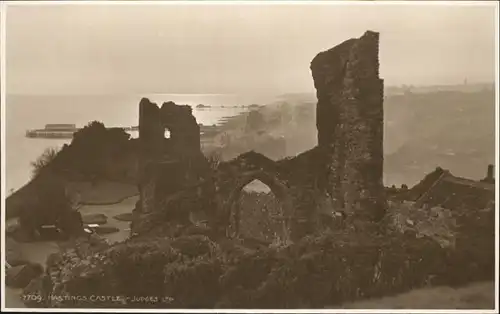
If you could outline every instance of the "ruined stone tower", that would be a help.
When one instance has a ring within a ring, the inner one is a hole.
[[[186,105],[178,105],[172,102],[166,102],[160,107],[151,102],[147,98],[143,98],[139,105],[139,137],[141,148],[141,155],[139,161],[139,167],[141,175],[139,182],[141,212],[148,213],[160,208],[159,202],[166,196],[184,188],[198,181],[200,174],[204,169],[205,160],[200,150],[200,129],[190,107]],[[170,138],[165,138],[165,130],[170,131]]]
[[[329,50],[320,53],[311,61],[311,69],[318,98],[317,111],[318,146],[323,154],[324,172],[320,181],[322,186],[331,197],[335,208],[344,210],[349,216],[367,216],[375,220],[381,218],[385,212],[385,200],[383,182],[383,80],[379,78],[379,63],[378,56],[379,34],[368,30],[362,37],[348,40]]]

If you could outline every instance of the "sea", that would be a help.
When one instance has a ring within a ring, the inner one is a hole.
[[[224,117],[236,115],[246,110],[242,105],[247,106],[253,104],[265,105],[276,100],[278,96],[268,95],[254,96],[227,94],[161,94],[139,95],[12,95],[6,94],[5,112],[6,184],[5,194],[9,195],[30,181],[32,176],[32,163],[49,147],[59,148],[66,143],[70,143],[72,139],[55,139],[29,138],[25,136],[27,130],[44,128],[46,124],[74,124],[78,127],[82,127],[94,120],[102,122],[108,127],[129,127],[138,125],[139,111],[139,103],[142,97],[146,97],[159,105],[168,101],[173,101],[178,104],[190,105],[198,122],[207,125],[219,124]],[[209,105],[211,108],[196,109],[197,104]],[[138,137],[138,132],[130,131],[131,137]]]

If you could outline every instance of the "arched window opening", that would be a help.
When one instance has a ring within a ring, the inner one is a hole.
[[[231,220],[230,224],[237,229],[238,235],[243,238],[261,240],[270,243],[277,242],[285,240],[284,223],[284,213],[282,203],[271,190],[269,186],[257,179],[255,179],[244,186],[241,190],[238,197],[235,201],[231,215]]]
[[[169,139],[171,137],[171,133],[169,129],[165,128],[164,134],[164,138]]]
[[[263,193],[267,194],[272,193],[271,188],[261,181],[257,179],[255,179],[246,185],[242,190],[247,193]]]

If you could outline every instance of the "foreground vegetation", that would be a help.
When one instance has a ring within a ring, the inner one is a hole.
[[[84,240],[49,258],[44,276],[34,281],[25,290],[25,294],[40,295],[40,302],[31,302],[30,306],[43,307],[180,308],[322,308],[362,299],[388,296],[426,286],[458,286],[476,281],[494,279],[494,210],[469,211],[454,214],[456,225],[452,231],[454,244],[438,242],[432,234],[422,235],[424,229],[408,228],[402,233],[396,223],[386,223],[385,232],[358,231],[348,226],[344,228],[307,237],[295,244],[257,249],[248,249],[235,240],[211,239],[202,228],[181,228],[172,223],[170,236],[139,237],[111,246],[97,240]],[[95,299],[96,295],[117,296],[112,299]],[[48,299],[47,295],[59,295],[59,299]],[[81,296],[78,300],[71,296]]]

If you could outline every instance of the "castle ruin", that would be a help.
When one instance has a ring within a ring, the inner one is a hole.
[[[376,220],[383,216],[386,205],[382,178],[383,170],[383,80],[379,78],[379,67],[378,54],[379,34],[369,31],[359,38],[348,40],[329,50],[318,54],[311,62],[311,70],[317,92],[317,114],[318,146],[295,157],[274,162],[261,154],[250,152],[228,162],[223,162],[215,173],[211,172],[200,150],[200,130],[189,106],[180,106],[168,101],[160,107],[143,98],[140,104],[139,125],[140,139],[143,154],[140,163],[143,175],[139,183],[140,197],[140,213],[144,215],[156,211],[168,210],[164,201],[179,191],[198,189],[189,196],[195,198],[208,197],[213,199],[201,203],[210,208],[200,208],[208,212],[213,226],[228,228],[230,213],[238,209],[233,205],[244,184],[261,177],[285,206],[285,213],[283,219],[293,241],[315,230],[320,204],[331,204],[332,211],[342,212],[349,218]],[[165,128],[170,132],[170,138],[165,138]]]

